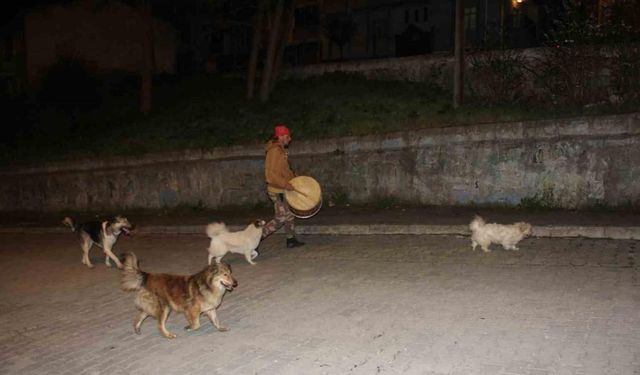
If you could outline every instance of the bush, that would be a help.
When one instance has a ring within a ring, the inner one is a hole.
[[[480,50],[470,55],[470,79],[471,87],[480,98],[493,104],[502,103],[510,103],[515,102],[527,96],[525,93],[528,89],[526,84],[527,80],[525,70],[527,62],[522,54],[518,50],[500,49],[488,49],[484,50]]]
[[[611,4],[607,14],[607,23],[610,24],[610,31],[612,46],[611,56],[612,60],[611,69],[611,83],[613,94],[622,101],[628,103],[637,103],[640,99],[640,0],[621,0]]]
[[[564,4],[566,12],[566,18],[556,20],[553,29],[547,36],[547,45],[540,58],[532,69],[536,76],[542,98],[550,98],[554,104],[566,104],[576,106],[582,106],[599,103],[607,103],[616,97],[617,104],[626,100],[637,100],[640,74],[640,55],[637,41],[640,34],[637,29],[625,24],[622,14],[625,10],[625,3],[631,12],[638,1],[622,1],[620,10],[609,9],[605,18],[598,20],[596,12],[590,11],[583,0],[567,0]]]
[[[625,44],[621,43],[614,46],[612,56],[615,61],[611,68],[611,82],[613,98],[617,98],[617,101],[628,103],[632,103],[640,101],[640,42]]]

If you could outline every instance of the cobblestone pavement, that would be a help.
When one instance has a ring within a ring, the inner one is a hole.
[[[226,296],[217,316],[231,330],[220,333],[203,317],[200,331],[186,333],[184,316],[172,314],[167,327],[179,336],[173,340],[162,339],[153,320],[144,322],[141,335],[133,334],[134,295],[118,290],[118,271],[104,267],[102,254],[94,249],[91,255],[96,268],[90,271],[80,264],[81,252],[72,235],[47,234],[43,235],[1,235],[0,245],[0,374],[461,374],[532,375],[555,374],[640,374],[640,272],[637,264],[638,242],[583,239],[526,239],[516,253],[497,248],[491,253],[471,252],[469,238],[448,236],[306,236],[307,246],[293,250],[283,249],[284,237],[272,236],[261,245],[257,266],[249,266],[240,255],[228,255],[225,259],[232,264],[240,286]],[[141,235],[120,239],[115,252],[136,251],[144,270],[187,274],[200,270],[206,262],[207,239],[204,235]]]

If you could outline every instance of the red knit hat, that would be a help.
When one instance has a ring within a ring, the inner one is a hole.
[[[290,135],[290,130],[283,124],[277,124],[274,129],[274,137],[284,136],[285,135]]]

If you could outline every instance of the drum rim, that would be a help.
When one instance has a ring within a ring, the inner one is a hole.
[[[323,204],[323,200],[321,196],[320,198],[320,202],[313,209],[311,213],[303,215],[296,213],[295,208],[291,209],[292,208],[290,205],[290,210],[296,218],[305,219],[309,218],[317,214],[320,210]]]

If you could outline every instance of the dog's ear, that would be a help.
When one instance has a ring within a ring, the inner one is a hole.
[[[219,268],[217,262],[213,261],[208,267],[209,271],[213,273],[217,273]]]
[[[120,215],[118,215],[115,217],[115,221],[117,222],[121,222],[128,223],[128,218],[124,216]]]
[[[231,272],[231,267],[228,263],[224,262],[222,262],[216,265],[216,267],[215,272],[217,273],[224,272],[225,270],[229,270],[227,271]]]
[[[520,232],[526,235],[530,235],[532,231],[532,227],[531,224],[523,222],[520,222],[516,224]]]
[[[207,267],[206,270],[208,270],[208,274],[207,272],[206,275],[205,281],[207,286],[211,287],[213,284],[215,276],[218,274],[219,268],[217,263],[216,262],[212,262],[212,264]]]

